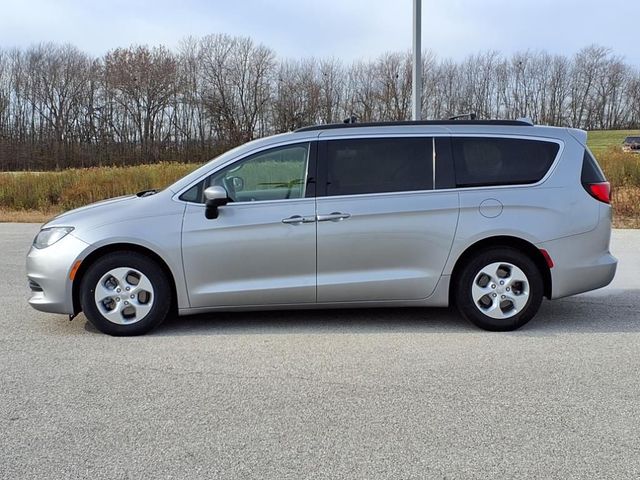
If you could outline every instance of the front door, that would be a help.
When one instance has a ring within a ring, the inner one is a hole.
[[[316,243],[315,200],[313,193],[315,165],[315,144],[306,142],[263,151],[225,167],[194,187],[199,201],[187,204],[184,217],[182,240],[183,260],[191,307],[270,305],[314,303],[316,299]],[[218,218],[209,220],[205,216],[205,207],[201,192],[210,185],[225,186],[231,201],[220,209]]]

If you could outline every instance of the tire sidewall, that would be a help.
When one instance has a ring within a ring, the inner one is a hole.
[[[100,331],[107,334],[117,336],[139,335],[147,332],[158,326],[166,317],[171,306],[171,291],[168,280],[162,269],[156,262],[144,255],[134,252],[114,252],[101,257],[89,267],[82,279],[80,286],[80,303],[87,319]],[[138,322],[126,325],[115,324],[104,317],[99,310],[95,303],[95,289],[102,276],[112,269],[119,267],[129,267],[144,273],[152,284],[154,291],[152,308],[144,318]]]
[[[456,282],[455,300],[458,308],[463,316],[477,326],[486,330],[495,331],[510,331],[521,327],[535,316],[542,302],[544,285],[541,273],[535,263],[526,255],[514,249],[505,247],[501,248],[497,247],[483,251],[473,257],[463,268]],[[511,263],[521,269],[527,277],[529,284],[529,298],[524,308],[518,314],[506,319],[495,319],[484,314],[477,308],[472,296],[472,285],[477,275],[481,269],[490,264],[497,262]]]

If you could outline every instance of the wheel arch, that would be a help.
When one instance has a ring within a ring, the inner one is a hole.
[[[455,263],[451,276],[449,295],[449,303],[453,305],[457,278],[466,262],[476,254],[481,251],[486,249],[498,247],[508,247],[513,248],[527,255],[535,264],[541,273],[544,286],[544,291],[543,293],[546,298],[551,299],[552,291],[552,278],[550,269],[544,256],[541,251],[528,241],[514,236],[501,235],[484,238],[467,247],[458,258]]]
[[[72,298],[74,314],[78,314],[81,310],[80,299],[80,287],[82,279],[91,265],[98,259],[108,253],[121,252],[136,252],[146,256],[157,263],[161,268],[169,280],[172,298],[172,308],[177,308],[177,292],[175,279],[173,274],[166,261],[159,255],[150,249],[141,245],[133,243],[120,242],[102,246],[93,251],[83,259],[76,273],[72,283]]]

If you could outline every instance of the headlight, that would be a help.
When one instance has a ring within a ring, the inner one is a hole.
[[[36,248],[41,249],[45,248],[55,243],[63,238],[72,231],[75,229],[72,227],[51,227],[42,229],[36,236],[33,242],[33,246]]]

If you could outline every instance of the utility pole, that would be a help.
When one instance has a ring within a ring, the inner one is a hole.
[[[422,88],[421,35],[421,0],[413,0],[413,65],[412,88],[412,120],[421,120]]]

